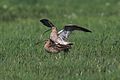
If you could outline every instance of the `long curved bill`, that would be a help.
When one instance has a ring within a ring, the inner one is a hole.
[[[52,29],[47,29],[49,30],[44,31],[42,35],[43,35],[47,32],[51,30]]]
[[[42,39],[43,35],[47,32],[51,30],[52,29],[49,29],[45,31],[41,34],[40,39]],[[42,42],[40,41],[38,42],[36,42],[35,45],[37,45]]]

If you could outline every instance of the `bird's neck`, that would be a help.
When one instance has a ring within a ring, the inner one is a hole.
[[[56,29],[56,27],[52,27],[51,36],[50,34],[50,39],[54,41],[55,42],[58,37],[57,27]]]
[[[56,27],[52,27],[52,33],[57,33],[57,28]]]

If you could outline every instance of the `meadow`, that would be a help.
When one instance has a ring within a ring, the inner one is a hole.
[[[0,0],[0,80],[120,80],[120,1],[118,0],[61,0],[7,0]],[[44,43],[43,41],[49,37],[49,31],[41,37],[41,35],[44,31],[48,29],[48,28],[42,25],[39,21],[42,18],[48,18],[57,26],[59,30],[62,29],[65,24],[76,24],[84,27],[90,29],[93,33],[86,33],[77,31],[72,33],[70,37],[70,41],[75,43],[69,53],[61,52],[57,54],[51,54],[46,52],[43,47]],[[34,44],[40,41],[40,44],[36,45]]]

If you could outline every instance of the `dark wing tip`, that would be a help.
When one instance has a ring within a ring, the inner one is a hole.
[[[85,28],[80,29],[85,32],[89,32],[92,33],[92,31]]]
[[[44,25],[51,28],[51,27],[55,26],[51,23],[53,22],[51,22],[47,19],[40,19],[40,22]]]
[[[77,30],[83,31],[86,32],[93,32],[87,29],[82,27],[75,24],[67,24],[69,25],[65,25],[64,28],[66,30],[72,31]]]
[[[44,19],[40,19],[40,22],[48,21],[50,20],[46,19],[42,18]]]
[[[92,31],[88,31],[91,33],[92,33]]]

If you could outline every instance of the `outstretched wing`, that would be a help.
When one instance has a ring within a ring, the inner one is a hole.
[[[64,25],[64,30],[69,31],[80,30],[80,31],[89,32],[93,32],[89,30],[80,26],[74,24],[70,24],[65,26]]]
[[[40,19],[40,22],[44,25],[50,28],[55,27],[55,26],[50,20],[46,19]],[[44,33],[43,34],[51,30],[51,29],[44,31]]]
[[[72,31],[77,30],[87,32],[93,32],[85,28],[72,24],[71,24],[69,25],[64,26],[64,29],[59,31],[58,34],[59,36],[58,37],[63,40],[66,41],[67,41],[67,40],[69,36]]]
[[[44,25],[51,28],[51,27],[55,27],[51,21],[47,19],[41,19],[40,22]]]

